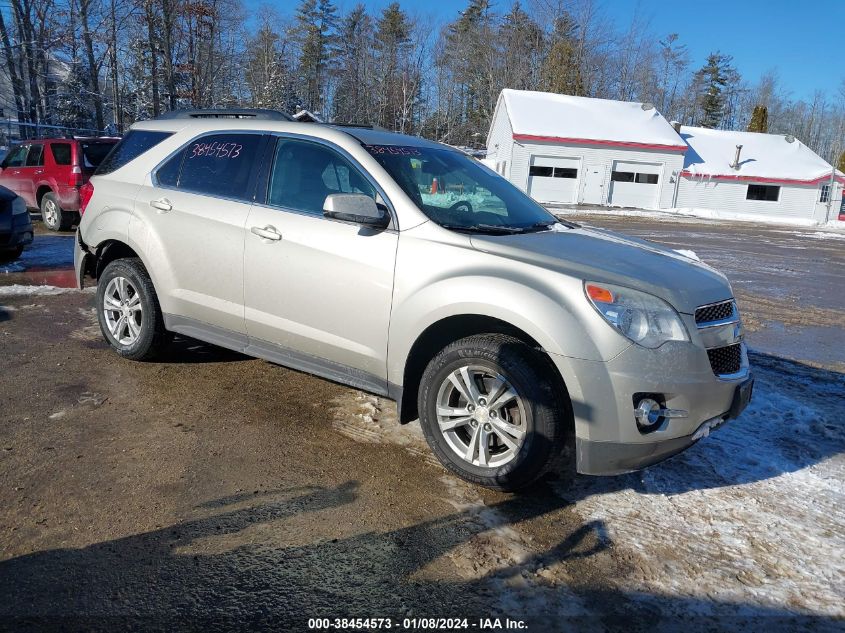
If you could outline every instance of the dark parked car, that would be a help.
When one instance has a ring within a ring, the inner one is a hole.
[[[114,138],[74,138],[70,139],[48,139],[28,141],[10,149],[0,165],[0,183],[22,197],[29,208],[41,210],[42,220],[47,228],[55,231],[68,229],[79,220],[79,190],[87,181],[96,168],[118,140]]]
[[[33,230],[30,217],[24,200],[8,188],[0,186],[0,263],[5,263],[17,259],[22,253],[24,246],[32,242],[33,238]]]

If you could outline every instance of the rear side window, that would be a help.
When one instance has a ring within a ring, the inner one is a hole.
[[[251,200],[253,196],[249,186],[252,181],[252,174],[262,143],[262,134],[236,134],[232,133],[204,136],[193,141],[183,150],[174,156],[155,173],[159,184],[195,193],[244,200]]]
[[[18,167],[23,166],[26,158],[28,148],[25,146],[19,146],[11,150],[4,161],[4,166],[9,167]]]
[[[132,130],[119,142],[113,146],[108,155],[104,158],[95,171],[95,175],[103,175],[108,174],[122,167],[172,135],[171,132],[150,131],[142,130]]]
[[[44,146],[41,144],[35,144],[30,147],[26,161],[26,166],[43,166],[43,154]]]
[[[109,153],[115,144],[111,143],[90,143],[82,142],[80,145],[82,152],[82,166],[90,169],[98,167]]]
[[[54,161],[58,165],[71,165],[71,146],[67,143],[51,143],[50,147]]]

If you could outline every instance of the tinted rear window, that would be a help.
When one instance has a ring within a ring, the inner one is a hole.
[[[113,143],[105,143],[101,142],[95,143],[86,143],[84,142],[80,144],[82,151],[82,167],[89,168],[95,168],[99,166],[111,150],[115,144]]]
[[[67,143],[51,143],[50,147],[54,160],[57,165],[71,165],[71,146]]]
[[[171,132],[148,131],[142,130],[134,130],[127,133],[125,137],[113,147],[96,169],[95,175],[101,175],[108,174],[122,167],[172,135]]]

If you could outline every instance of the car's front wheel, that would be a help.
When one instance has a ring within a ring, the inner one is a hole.
[[[164,321],[155,290],[148,274],[139,258],[118,259],[108,264],[98,280],[97,293],[97,311],[100,327],[106,341],[123,357],[133,360],[149,360],[155,357],[170,340],[170,334],[164,329]]]
[[[418,399],[421,424],[429,446],[444,465],[465,480],[498,490],[515,490],[533,483],[558,462],[572,423],[568,397],[553,376],[551,364],[538,352],[514,337],[492,334],[468,337],[452,343],[434,357],[423,374]]]

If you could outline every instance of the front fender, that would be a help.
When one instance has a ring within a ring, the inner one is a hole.
[[[495,318],[521,330],[531,337],[548,353],[598,361],[621,352],[627,345],[620,336],[608,341],[600,348],[580,317],[571,311],[557,298],[530,285],[498,276],[466,275],[440,280],[425,286],[399,302],[395,301],[391,317],[388,362],[388,379],[392,384],[402,385],[405,365],[412,347],[419,336],[432,325],[451,316],[474,315]]]

